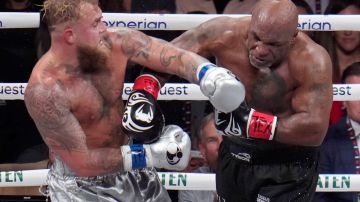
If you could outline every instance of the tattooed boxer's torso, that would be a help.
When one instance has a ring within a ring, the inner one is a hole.
[[[102,68],[92,71],[84,72],[79,68],[67,63],[64,61],[56,61],[49,55],[44,57],[35,69],[36,73],[31,79],[29,84],[34,93],[27,93],[31,96],[39,96],[38,89],[45,88],[55,88],[53,89],[48,89],[50,93],[42,95],[42,99],[64,100],[64,111],[57,111],[59,107],[50,105],[52,104],[56,105],[57,103],[49,102],[49,106],[42,105],[43,112],[37,113],[40,117],[42,113],[50,114],[53,119],[61,121],[61,115],[70,111],[79,123],[86,136],[86,140],[87,146],[91,148],[112,147],[118,147],[126,142],[127,138],[121,131],[121,121],[123,110],[122,91],[125,71],[126,59],[121,60],[118,56],[116,61],[107,61]],[[52,127],[61,127],[61,124],[52,126],[47,123],[48,118],[39,118],[40,121],[36,124],[41,124],[45,131],[41,131],[45,139],[52,137],[48,134],[57,129]],[[72,140],[64,137],[64,141],[68,142]],[[80,66],[87,62],[80,61]],[[61,142],[56,143],[61,147]],[[91,65],[95,65],[94,60]],[[58,94],[56,91],[62,91]],[[122,68],[114,68],[117,66]]]

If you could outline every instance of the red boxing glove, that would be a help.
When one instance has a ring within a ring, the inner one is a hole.
[[[159,92],[161,87],[159,81],[153,76],[149,74],[145,74],[138,77],[137,78],[133,86],[133,91],[140,90],[144,90],[151,94],[155,99],[156,101],[158,96],[158,92]]]
[[[273,140],[274,138],[277,126],[277,121],[279,119],[275,116],[258,112],[253,109],[252,108],[249,114],[249,118],[247,122],[247,135],[249,138],[262,139],[269,140]]]

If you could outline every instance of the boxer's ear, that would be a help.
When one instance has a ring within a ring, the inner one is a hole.
[[[299,30],[296,30],[294,34],[292,39],[291,39],[290,43],[291,47],[293,44],[294,46],[295,40],[299,32]]]
[[[70,44],[74,44],[75,40],[75,38],[73,30],[70,28],[65,28],[63,33],[63,37],[66,43]]]
[[[294,34],[293,37],[294,38],[296,38],[299,32],[299,30],[297,29]]]

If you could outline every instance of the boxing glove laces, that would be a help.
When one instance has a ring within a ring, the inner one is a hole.
[[[229,113],[225,113],[215,109],[215,124],[218,131],[224,135],[229,136],[237,136],[257,139],[272,140],[274,139],[276,132],[278,120],[278,117],[272,115],[259,112],[254,109],[247,107],[245,103],[242,103],[237,109]]]
[[[209,100],[214,107],[219,110],[226,113],[230,112],[238,108],[243,101],[245,97],[245,90],[244,86],[230,71],[226,69],[215,65],[211,63],[205,63],[197,67],[197,78],[200,83],[200,88],[203,94],[209,98]]]
[[[122,146],[121,151],[123,159],[124,170],[126,171],[148,167],[164,168],[170,170],[181,170],[185,169],[188,164],[190,158],[191,142],[190,138],[187,133],[182,130],[179,126],[173,125],[169,125],[164,128],[160,137],[156,142],[149,144],[138,144]]]
[[[165,121],[164,116],[156,100],[157,100],[158,93],[161,87],[160,82],[153,76],[149,74],[145,74],[138,76],[134,83],[133,90],[130,94],[126,104],[122,121],[122,127],[125,133],[132,139],[134,143],[149,143],[154,141],[158,139],[162,130],[165,125]]]

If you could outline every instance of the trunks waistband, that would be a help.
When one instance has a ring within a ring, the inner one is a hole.
[[[293,145],[284,144],[272,141],[262,140],[257,140],[234,137],[224,137],[223,144],[224,149],[229,151],[233,158],[246,162],[253,164],[263,164],[282,163],[301,162],[299,163],[313,162],[318,160],[319,152],[320,147],[312,147]]]

